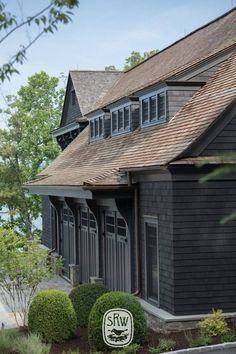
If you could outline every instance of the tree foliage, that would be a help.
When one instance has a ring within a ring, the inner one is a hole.
[[[73,13],[72,10],[79,6],[79,0],[48,0],[48,4],[32,16],[25,15],[19,18],[14,13],[7,11],[7,2],[2,1],[0,0],[0,45],[6,44],[9,38],[23,28],[28,28],[30,27],[36,31],[33,37],[27,40],[25,44],[19,44],[19,49],[11,56],[9,60],[0,67],[0,83],[10,78],[13,73],[20,73],[16,67],[17,64],[23,64],[26,59],[27,50],[45,33],[53,33],[58,30],[58,25],[63,24],[67,24],[71,21]]]
[[[61,268],[62,263],[60,259],[54,262],[53,266],[48,260],[48,254],[47,250],[41,247],[36,239],[31,241],[24,237],[18,235],[11,229],[2,229],[0,231],[0,283],[1,295],[6,305],[10,308],[14,315],[18,325],[22,324],[26,326],[28,312],[31,301],[36,291],[38,286],[43,280],[48,279],[55,274],[56,271]]]
[[[5,112],[7,121],[7,125],[6,129],[0,129],[0,173],[1,177],[0,186],[0,209],[4,207],[9,211],[11,226],[15,226],[19,230],[31,237],[33,232],[33,221],[39,217],[41,209],[41,202],[39,196],[28,195],[22,185],[26,182],[32,179],[56,157],[59,151],[58,145],[54,142],[51,134],[52,130],[58,126],[62,108],[64,94],[64,90],[58,87],[59,79],[55,77],[50,77],[45,72],[41,72],[29,77],[27,86],[22,86],[19,91],[17,96],[7,96],[8,108]]]
[[[105,67],[105,71],[117,71],[116,67],[114,66],[116,65],[110,65]]]
[[[142,54],[140,52],[136,51],[132,51],[129,57],[125,59],[125,64],[123,68],[124,71],[126,71],[136,66],[145,60],[154,55],[159,52],[157,51],[159,50],[150,50],[152,51],[147,51]],[[114,65],[110,65],[105,67],[105,71],[118,71],[118,70]]]
[[[124,70],[126,71],[134,67],[139,64],[143,61],[152,56],[158,52],[158,50],[150,50],[152,51],[147,51],[143,53],[143,56],[140,52],[134,51],[132,51],[130,56],[127,58],[125,60]]]

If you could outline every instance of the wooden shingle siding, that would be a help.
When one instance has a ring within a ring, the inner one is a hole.
[[[167,97],[167,115],[168,119],[172,118],[185,104],[193,95],[196,91],[197,90],[185,90],[187,91],[181,90],[168,90]]]
[[[229,152],[232,151],[236,151],[236,117],[235,117],[227,125],[218,135],[205,149],[202,153],[203,156],[209,156],[216,155]]]
[[[200,73],[190,78],[189,81],[199,81],[201,82],[208,81],[208,80],[219,68],[222,63],[215,65],[212,67],[203,71]]]
[[[75,95],[75,101],[73,105],[72,102],[72,96],[71,91],[74,89],[72,84],[71,80],[70,80],[67,88],[65,100],[65,105],[61,122],[61,127],[66,126],[66,125],[71,123],[74,122],[75,118],[81,116],[81,112],[78,101],[77,97]]]
[[[174,251],[174,266],[175,272],[174,276],[175,282],[174,290],[175,314],[180,315],[185,314],[208,313],[214,308],[220,308],[226,311],[235,311],[236,305],[236,221],[232,221],[221,226],[220,220],[225,216],[236,210],[236,180],[231,180],[211,181],[202,185],[197,180],[183,181],[173,181],[173,227],[174,237],[173,241]]]
[[[42,196],[42,244],[51,249],[52,247],[52,242],[51,223],[51,207],[50,203],[49,198],[48,196]]]
[[[144,252],[145,248],[144,223],[144,216],[158,217],[158,238],[159,246],[160,268],[160,278],[159,282],[160,288],[160,307],[168,312],[173,313],[174,309],[174,296],[173,257],[172,223],[172,191],[171,182],[165,181],[167,182],[154,182],[140,183],[140,213],[142,240],[141,248],[142,250],[142,276],[143,290],[145,287],[145,256]],[[145,299],[147,295],[145,289],[142,295]]]
[[[66,120],[65,126],[66,125],[75,121],[73,120],[81,115],[80,109],[77,98],[75,98],[75,102],[73,106],[72,102],[72,98],[70,94],[68,108]]]

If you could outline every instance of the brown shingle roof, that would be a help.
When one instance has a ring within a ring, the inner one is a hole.
[[[236,8],[208,24],[195,31],[161,51],[134,68],[120,76],[120,77],[98,105],[89,110],[92,111],[96,108],[105,106],[120,99],[138,91],[159,81],[174,77],[177,74],[196,64],[233,45],[236,43]]]
[[[59,185],[63,186],[68,185],[72,185],[77,186],[86,184],[101,185],[116,185],[125,184],[124,180],[120,179],[119,169],[125,168],[159,166],[168,164],[175,159],[187,149],[216,121],[219,116],[236,97],[236,52],[223,64],[205,86],[200,89],[170,121],[161,125],[157,125],[149,128],[137,129],[133,132],[119,136],[105,139],[91,144],[88,143],[88,127],[83,131],[59,156],[41,175],[48,175],[44,179],[32,181],[30,185],[43,185],[48,186]]]
[[[123,74],[122,72],[102,71],[89,71],[76,70],[70,71],[70,75],[76,94],[77,98],[79,102],[80,108],[82,115],[86,115],[89,111],[94,110],[95,107],[99,106],[102,99],[108,92],[108,91],[113,85],[116,80]]]

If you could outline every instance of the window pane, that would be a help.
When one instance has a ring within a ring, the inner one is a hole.
[[[165,117],[165,93],[162,93],[158,95],[158,118]]]
[[[94,138],[94,121],[90,121],[90,134],[91,138]]]
[[[123,121],[123,109],[120,109],[118,112],[118,130],[123,130],[124,125],[122,124],[124,124]]]
[[[96,118],[95,123],[95,136],[98,136],[98,121]]]
[[[112,130],[113,132],[117,130],[117,111],[116,111],[112,113]]]
[[[147,294],[149,298],[156,300],[158,299],[158,257],[157,236],[157,225],[155,224],[150,223],[146,223],[146,231],[145,229],[146,237],[146,254],[147,276],[147,290],[148,294]]]
[[[103,118],[101,117],[99,117],[99,136],[101,137],[103,133]]]
[[[87,226],[88,224],[88,216],[86,211],[82,211],[81,214],[81,222],[82,226]]]
[[[124,110],[124,129],[127,129],[130,125],[130,107],[128,106],[129,107],[125,107]]]
[[[115,223],[115,218],[112,216],[106,216],[106,223],[114,225]]]
[[[121,236],[126,236],[126,229],[125,228],[117,227],[117,234]]]
[[[142,99],[142,123],[144,123],[148,121],[148,99],[144,99],[143,101]]]
[[[126,227],[126,223],[125,223],[124,219],[120,218],[117,218],[117,226],[122,227],[126,228],[124,227]]]
[[[115,229],[114,226],[112,226],[108,224],[106,226],[106,231],[110,233],[114,233],[113,234],[115,233]]]
[[[156,111],[156,103],[157,99],[156,95],[151,97],[150,98],[150,119],[151,121],[156,119],[157,118]]]
[[[90,228],[96,229],[96,222],[91,220],[90,221],[90,225],[89,223]]]

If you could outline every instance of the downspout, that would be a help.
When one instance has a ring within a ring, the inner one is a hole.
[[[136,288],[135,292],[132,293],[132,295],[137,296],[141,293],[141,261],[140,242],[140,238],[139,217],[139,189],[138,185],[135,185],[134,192],[134,210],[135,226],[135,230],[136,250],[136,255],[135,259],[136,267]],[[131,172],[127,172],[128,182],[128,186],[131,186],[132,184]]]
[[[51,251],[48,252],[49,257],[53,252],[57,251],[58,242],[59,232],[59,219],[58,212],[56,209],[56,230],[55,230],[56,232],[55,243],[53,248],[49,250]]]

